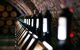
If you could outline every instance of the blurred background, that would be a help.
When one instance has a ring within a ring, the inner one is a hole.
[[[80,50],[80,0],[0,0],[0,50],[75,50]],[[27,43],[31,42],[31,40],[29,40],[34,38],[37,39],[37,40],[34,45],[33,45],[29,48],[28,49],[29,45],[28,47],[29,44]],[[28,40],[25,40],[27,37],[28,36],[27,33],[24,32],[28,31],[28,35],[29,33],[31,36],[32,37]],[[47,46],[42,42],[46,41],[47,43]],[[33,35],[35,35],[39,38],[34,37]],[[42,47],[44,49],[39,49]],[[39,46],[37,46],[37,45],[38,42],[38,45],[41,45]],[[36,49],[36,45],[38,48]],[[60,29],[61,24],[62,26]],[[47,47],[48,46],[49,44],[49,47]],[[66,28],[63,28],[64,27]],[[62,34],[59,34],[60,33]]]

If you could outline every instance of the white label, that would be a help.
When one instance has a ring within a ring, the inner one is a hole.
[[[28,23],[28,18],[27,20],[27,25]]]
[[[29,19],[27,19],[27,23],[29,26]]]
[[[39,28],[39,19],[36,19],[36,28]]]
[[[34,20],[32,18],[32,22],[31,26],[33,27]]]
[[[43,18],[43,32],[47,32],[47,18]]]
[[[26,19],[24,19],[24,23],[26,23]]]
[[[29,26],[30,24],[30,18],[29,20]]]
[[[61,40],[66,40],[67,32],[67,21],[65,17],[59,17],[58,24],[59,24],[58,27],[58,39]]]

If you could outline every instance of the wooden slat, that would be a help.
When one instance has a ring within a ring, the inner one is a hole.
[[[32,34],[30,35],[28,33],[28,35],[21,45],[20,48],[20,50],[28,50],[29,49],[32,50],[36,44],[36,43],[38,40],[37,39],[38,37],[37,36]],[[30,38],[28,37],[30,36]],[[34,45],[34,46],[33,47],[33,45]],[[30,48],[31,48],[32,49],[30,49]]]
[[[19,41],[27,30],[28,33],[27,27],[18,38],[18,42]]]
[[[19,45],[28,32],[27,30],[19,41],[18,44]]]
[[[18,42],[20,40],[26,31],[25,29],[19,37],[17,37]]]
[[[23,26],[20,27],[16,26],[19,28],[16,28],[16,33],[18,33],[22,27]]]
[[[22,44],[21,44],[19,49],[22,50],[22,48],[26,42],[30,37],[31,35],[29,33],[25,39]]]
[[[23,27],[22,27],[16,32],[17,36],[18,37],[20,33],[20,32]]]
[[[27,50],[29,49],[36,39],[34,38],[32,38],[29,44],[26,49]]]
[[[18,33],[18,38],[20,36],[25,29],[23,27]]]

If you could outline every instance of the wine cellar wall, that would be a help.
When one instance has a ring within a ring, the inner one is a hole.
[[[0,3],[0,34],[14,34],[15,32],[14,28],[15,30],[15,25],[16,17],[18,17],[20,15],[18,11],[17,12],[16,8],[14,8],[11,4],[7,3],[6,4],[2,3]]]

